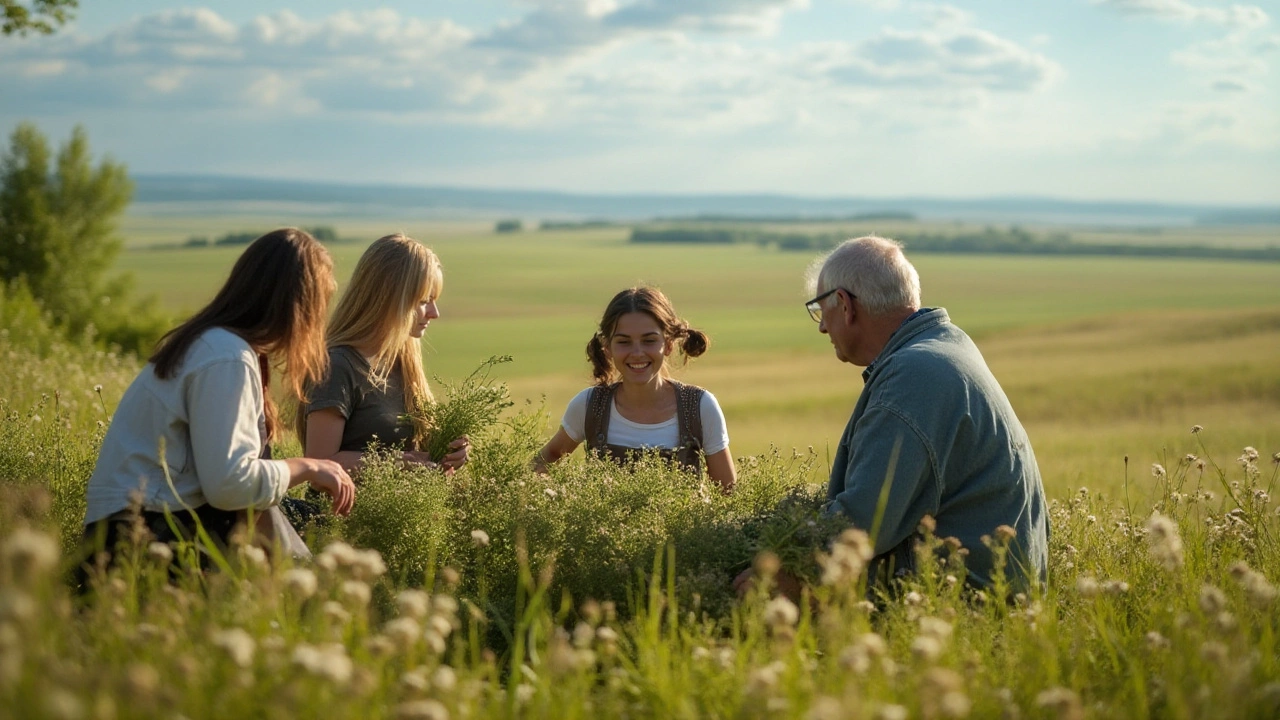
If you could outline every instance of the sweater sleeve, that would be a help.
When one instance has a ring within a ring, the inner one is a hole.
[[[195,472],[205,498],[212,507],[227,510],[252,508],[264,509],[278,504],[289,488],[290,474],[286,462],[260,459],[261,445],[257,421],[263,412],[262,391],[257,369],[238,359],[215,362],[188,375],[185,391],[190,438]]]
[[[878,531],[873,539],[876,555],[890,551],[914,533],[923,515],[936,513],[939,505],[938,487],[927,445],[906,418],[887,407],[871,407],[859,420],[844,450],[848,455],[843,487],[827,504],[827,512],[841,512],[857,527],[870,533],[874,528],[881,493],[888,482],[888,496]]]

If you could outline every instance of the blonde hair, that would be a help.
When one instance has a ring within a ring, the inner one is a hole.
[[[437,299],[443,288],[442,267],[436,255],[424,245],[400,233],[380,238],[372,243],[361,256],[328,324],[327,346],[358,345],[373,348],[369,379],[374,386],[385,389],[389,375],[398,363],[402,374],[406,411],[411,413],[424,407],[432,398],[423,366],[420,342],[410,335],[415,319],[416,306],[423,301]],[[299,432],[305,440],[305,416],[299,412]]]

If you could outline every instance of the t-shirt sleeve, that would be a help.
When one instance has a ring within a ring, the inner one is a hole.
[[[308,390],[307,413],[326,408],[332,408],[338,411],[344,419],[349,419],[355,403],[355,396],[358,383],[357,371],[341,352],[330,352],[330,371],[324,380]]]
[[[729,439],[725,418],[717,400],[712,393],[704,390],[700,404],[700,409],[703,433],[704,454],[713,455],[726,449],[729,445]]]
[[[569,402],[561,421],[561,426],[569,437],[576,442],[582,442],[585,436],[585,420],[591,393],[593,388],[589,387],[579,393]]]

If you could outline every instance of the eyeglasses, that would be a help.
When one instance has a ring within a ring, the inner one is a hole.
[[[856,296],[851,292],[842,288],[837,287],[820,294],[805,303],[806,310],[814,321],[821,323],[822,319],[822,311],[821,302],[831,295],[843,289],[852,301]]]

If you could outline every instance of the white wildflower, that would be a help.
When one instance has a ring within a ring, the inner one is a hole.
[[[1216,615],[1224,611],[1227,606],[1227,599],[1224,593],[1218,588],[1212,585],[1207,584],[1202,586],[1199,595],[1199,605],[1206,615]]]
[[[397,606],[401,616],[417,619],[421,619],[427,615],[430,605],[430,596],[421,590],[413,589],[406,589],[397,594]]]
[[[210,636],[211,644],[221,649],[226,653],[233,663],[242,668],[246,668],[251,665],[255,648],[255,642],[252,636],[242,628],[234,627],[215,631]]]
[[[1146,523],[1150,553],[1154,560],[1168,571],[1173,572],[1179,569],[1183,563],[1183,547],[1176,524],[1169,518],[1157,512],[1152,514]]]
[[[148,546],[147,554],[159,564],[169,564],[173,559],[173,552],[171,547],[165,543],[152,541]]]
[[[848,529],[843,532],[832,545],[830,554],[819,553],[818,560],[823,569],[822,584],[830,586],[847,586],[857,582],[874,554],[874,549],[867,534],[863,531],[856,529]]]
[[[342,583],[341,590],[342,596],[348,600],[351,604],[357,608],[362,608],[368,605],[371,598],[371,589],[367,584],[359,580],[347,580]]]
[[[487,548],[490,544],[490,537],[486,531],[482,529],[473,529],[470,534],[473,545],[478,548]]]
[[[22,585],[45,574],[57,565],[60,557],[59,542],[51,535],[26,528],[17,528],[5,541],[3,548],[4,560],[12,570],[15,579]]]
[[[782,596],[780,596],[771,600],[767,605],[764,612],[764,620],[767,625],[775,629],[782,627],[793,627],[799,620],[799,610],[791,600]]]
[[[283,582],[287,590],[293,595],[300,599],[307,599],[314,595],[319,587],[315,574],[309,568],[291,568],[283,574]]]
[[[333,643],[317,647],[303,642],[295,647],[292,659],[295,664],[312,674],[326,679],[337,685],[344,685],[350,680],[354,670],[354,665],[341,644]]]
[[[450,716],[446,707],[436,700],[427,699],[404,702],[394,707],[394,717],[398,720],[448,720]]]
[[[1043,691],[1038,694],[1035,701],[1037,706],[1050,710],[1061,720],[1080,720],[1083,716],[1083,710],[1080,698],[1074,691],[1063,687],[1054,687]]]

